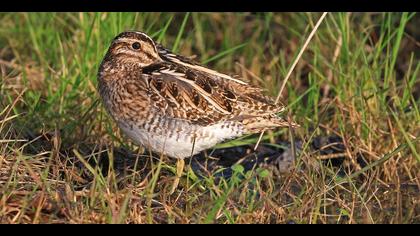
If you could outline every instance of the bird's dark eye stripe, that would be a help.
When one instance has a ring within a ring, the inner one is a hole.
[[[136,50],[140,49],[140,45],[141,46],[139,42],[135,42],[132,44],[132,48]]]

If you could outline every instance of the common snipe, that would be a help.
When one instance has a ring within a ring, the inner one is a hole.
[[[284,110],[284,105],[275,105],[271,98],[263,95],[262,89],[254,87],[240,80],[205,67],[186,57],[175,54],[154,41],[143,32],[128,31],[120,34],[113,40],[100,66],[98,75],[99,91],[106,109],[123,131],[136,143],[152,150],[181,160],[211,147],[220,142],[247,134],[260,132],[264,130],[278,127],[297,126],[286,121],[277,115]]]

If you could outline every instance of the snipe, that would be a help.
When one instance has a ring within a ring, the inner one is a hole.
[[[284,110],[284,106],[274,104],[273,99],[262,94],[262,89],[250,85],[240,80],[208,68],[186,57],[175,54],[154,41],[147,35],[141,32],[130,31],[119,34],[112,42],[100,66],[98,75],[99,91],[106,109],[124,133],[136,143],[152,150],[180,160],[195,154],[225,140],[232,139],[247,134],[260,132],[264,129],[270,129],[279,127],[298,126],[285,121],[277,114]],[[183,168],[183,161],[178,165],[178,169]]]

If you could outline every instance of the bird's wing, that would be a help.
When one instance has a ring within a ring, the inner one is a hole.
[[[285,107],[274,105],[272,99],[262,94],[262,90],[249,85],[224,78],[212,73],[183,65],[173,62],[162,62],[143,68],[143,73],[147,78],[149,90],[151,92],[152,100],[159,107],[159,111],[170,117],[186,120],[194,124],[198,124],[204,126],[211,125],[221,121],[234,120],[240,120],[267,115],[282,111]]]

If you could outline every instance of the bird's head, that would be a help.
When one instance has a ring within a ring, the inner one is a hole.
[[[136,65],[142,68],[157,62],[162,61],[158,53],[155,42],[149,36],[142,32],[136,31],[127,31],[121,33],[115,37],[111,44],[105,57],[105,60],[109,60],[112,63],[127,65]]]

